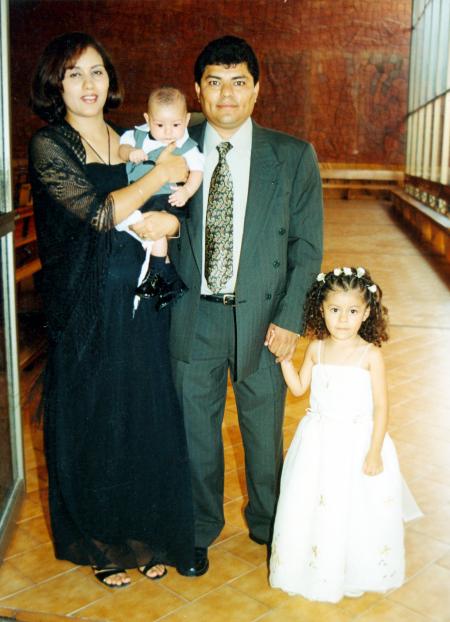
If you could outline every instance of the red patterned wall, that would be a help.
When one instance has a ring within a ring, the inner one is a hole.
[[[308,139],[314,144],[321,161],[402,165],[404,161],[404,121],[406,109],[411,0],[242,0],[10,0],[12,96],[13,100],[13,147],[15,157],[24,157],[29,136],[39,124],[32,116],[27,106],[29,82],[37,56],[51,37],[69,30],[83,30],[96,36],[112,54],[125,86],[126,98],[124,105],[111,118],[126,127],[140,121],[149,89],[167,83],[179,86],[187,93],[191,110],[199,107],[194,96],[192,66],[199,51],[208,41],[226,33],[245,37],[253,46],[261,61],[261,91],[254,117],[259,123]]]

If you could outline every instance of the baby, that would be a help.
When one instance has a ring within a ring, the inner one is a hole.
[[[171,87],[162,87],[151,91],[148,101],[148,110],[144,115],[146,123],[126,132],[121,136],[119,154],[122,159],[127,162],[128,182],[132,183],[144,175],[154,166],[159,155],[168,144],[175,142],[176,147],[172,153],[185,157],[190,173],[186,183],[181,186],[164,185],[143,207],[141,211],[167,211],[183,219],[183,213],[181,209],[202,184],[204,157],[199,151],[195,142],[188,135],[187,126],[191,117],[187,111],[186,98],[178,89]],[[171,301],[184,293],[185,286],[176,274],[172,265],[167,261],[168,245],[166,237],[152,243],[144,242],[145,247],[151,244],[150,268],[138,287],[137,294],[143,298],[157,297],[156,305],[158,309],[164,307]],[[138,212],[122,224],[121,230],[131,231],[126,227],[141,218],[141,214]]]

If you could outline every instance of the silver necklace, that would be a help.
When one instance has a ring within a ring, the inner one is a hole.
[[[108,142],[108,162],[106,162],[103,158],[88,140],[83,136],[79,133],[80,137],[91,149],[102,163],[109,165],[111,164],[110,157],[110,135],[109,128],[107,124],[105,124],[107,132]]]

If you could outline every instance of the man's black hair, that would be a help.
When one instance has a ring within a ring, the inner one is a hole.
[[[207,44],[198,57],[194,66],[195,83],[200,84],[206,66],[211,65],[219,65],[230,66],[242,63],[246,63],[249,71],[253,78],[255,86],[258,82],[259,78],[259,65],[255,53],[251,47],[245,40],[234,36],[228,35],[214,40]]]

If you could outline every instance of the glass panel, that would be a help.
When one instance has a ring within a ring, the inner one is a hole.
[[[439,97],[434,103],[433,121],[432,148],[432,154],[431,177],[433,181],[439,182],[440,178],[440,172],[442,152],[442,130],[441,132],[443,117],[443,107],[442,105],[443,97]]]
[[[417,82],[416,87],[416,98],[414,104],[414,108],[419,107],[422,103],[422,76],[424,72],[423,58],[424,40],[424,21],[422,18],[418,23],[416,27],[417,37],[416,36],[417,56],[417,61],[416,74],[415,78]]]
[[[431,4],[429,11],[430,13],[430,45],[429,68],[427,95],[427,100],[429,100],[436,96],[437,93],[436,88],[437,55],[439,40],[439,15],[440,9],[438,1]]]
[[[422,176],[423,172],[424,143],[423,139],[424,137],[424,119],[425,115],[424,108],[420,108],[418,112],[418,122],[416,131],[417,133],[417,152],[416,171],[416,175]]]
[[[450,31],[449,27],[450,19],[450,2],[447,0],[441,0],[440,7],[441,10],[439,19],[440,27],[438,52],[437,83],[437,92],[438,94],[442,93],[450,86],[447,81],[447,73],[450,60],[450,52],[449,48],[450,38]]]
[[[419,105],[420,69],[421,71],[420,43],[419,34],[416,28],[413,32],[412,47],[413,45],[412,53],[413,63],[411,73],[411,83],[410,87],[412,95],[410,110],[415,110]]]
[[[413,10],[410,63],[410,75],[408,109],[408,129],[406,163],[406,173],[448,185],[450,180],[450,34],[449,26],[450,18],[450,0],[413,0]]]
[[[4,287],[2,275],[3,269],[0,273],[0,454],[1,458],[0,463],[0,514],[4,511],[5,506],[11,492],[13,485],[12,450],[11,449],[11,433],[9,415],[8,384],[6,346],[5,324],[4,307]],[[4,254],[4,247],[6,240],[3,238],[1,242],[2,250],[2,258]]]
[[[24,491],[23,447],[21,427],[15,299],[14,243],[13,235],[14,221],[12,207],[11,178],[9,68],[8,3],[0,0],[0,164],[0,561],[12,530]]]
[[[430,173],[430,159],[431,137],[432,109],[431,103],[425,107],[424,114],[424,123],[423,134],[424,138],[423,155],[422,174],[424,178],[429,179]]]
[[[428,4],[425,10],[423,19],[421,21],[423,41],[422,54],[421,90],[420,105],[424,104],[428,99],[429,72],[433,70],[430,61],[431,37],[431,4]]]
[[[450,180],[450,167],[449,169],[450,161],[450,94],[448,91],[445,97],[443,129],[442,155],[441,174],[441,183],[448,184]]]

